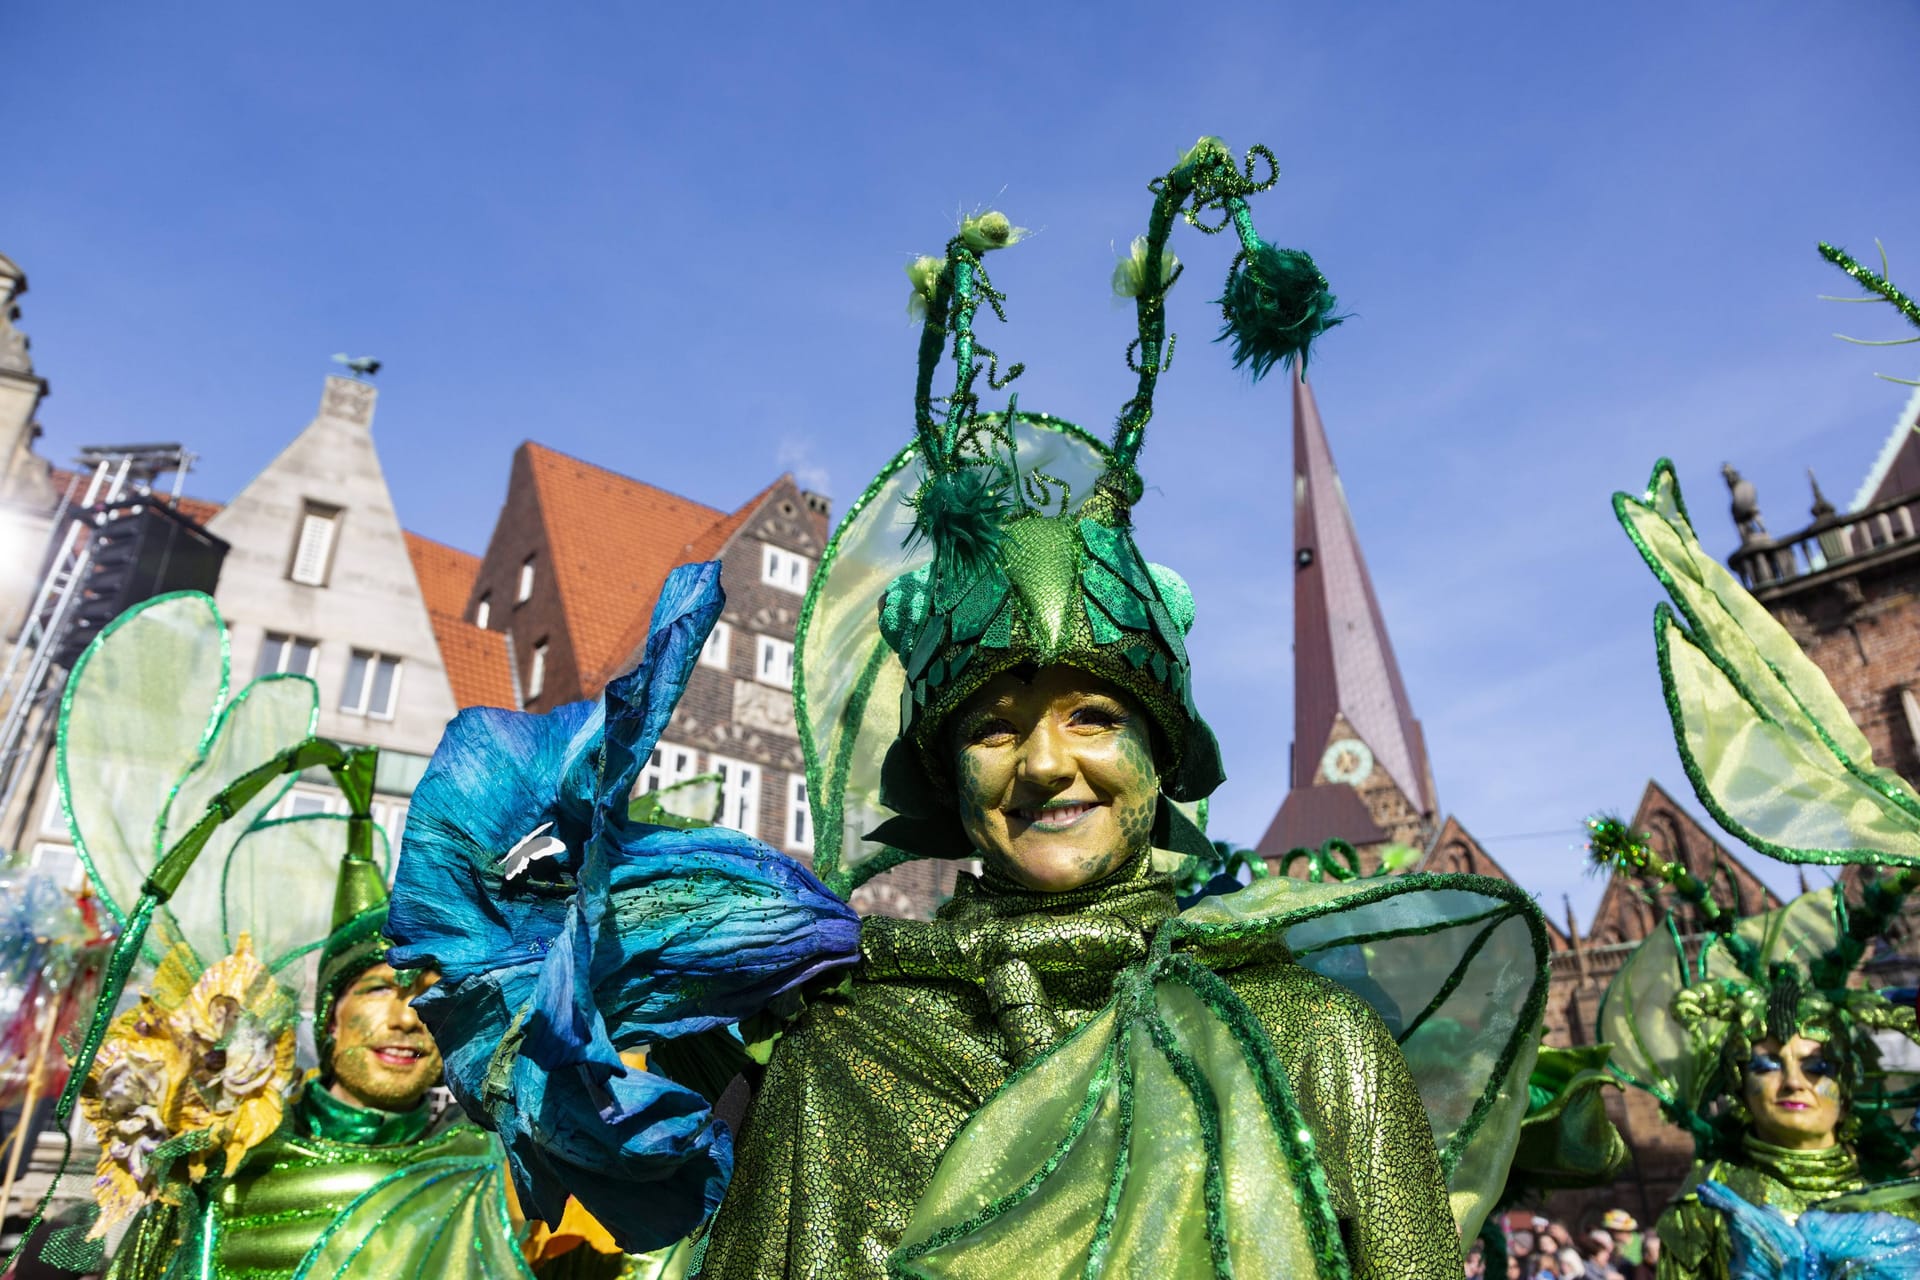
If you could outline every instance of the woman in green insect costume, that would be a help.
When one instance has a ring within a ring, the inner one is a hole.
[[[1731,835],[1768,856],[1791,862],[1864,867],[1852,896],[1840,885],[1803,895],[1780,910],[1743,920],[1714,899],[1710,882],[1662,858],[1616,819],[1590,821],[1596,859],[1691,907],[1702,936],[1684,939],[1671,918],[1630,955],[1602,1001],[1598,1032],[1615,1046],[1611,1066],[1626,1083],[1647,1090],[1694,1140],[1699,1160],[1659,1224],[1662,1280],[1756,1280],[1760,1277],[1870,1276],[1890,1280],[1920,1276],[1920,1183],[1906,1179],[1916,1135],[1910,1121],[1920,1088],[1884,1060],[1887,1047],[1916,1040],[1916,1009],[1858,985],[1856,971],[1920,881],[1920,795],[1894,772],[1875,765],[1867,741],[1826,679],[1783,628],[1697,541],[1670,463],[1661,462],[1641,495],[1616,494],[1615,513],[1673,601],[1657,606],[1655,624],[1660,672],[1682,762],[1704,806]]]
[[[97,1010],[56,1113],[63,1122],[77,1103],[101,1148],[91,1173],[93,1212],[82,1222],[43,1233],[42,1259],[74,1271],[104,1271],[111,1280],[395,1280],[444,1276],[480,1280],[527,1277],[508,1210],[504,1155],[496,1139],[470,1124],[440,1122],[426,1096],[441,1077],[440,1054],[408,1002],[430,975],[399,975],[385,963],[386,838],[370,815],[377,754],[314,737],[319,691],[306,676],[265,675],[230,694],[227,633],[211,598],[192,592],[151,600],[117,619],[77,661],[63,698],[56,753],[63,803],[76,846],[119,934]],[[276,820],[266,816],[301,770],[327,768],[349,811]],[[301,1071],[295,1046],[309,1006],[318,1071]]]
[[[1501,1186],[1523,1113],[1545,989],[1545,930],[1532,902],[1510,885],[1471,877],[1397,877],[1320,884],[1274,876],[1179,911],[1168,872],[1186,856],[1211,856],[1198,815],[1224,775],[1216,740],[1199,713],[1185,639],[1197,611],[1184,581],[1137,550],[1130,515],[1145,490],[1136,466],[1171,343],[1163,303],[1182,270],[1165,243],[1177,220],[1238,241],[1225,303],[1238,359],[1258,373],[1292,362],[1338,316],[1311,259],[1258,237],[1246,201],[1277,176],[1264,147],[1241,161],[1205,138],[1151,186],[1152,218],[1114,282],[1135,303],[1140,335],[1126,354],[1138,381],[1109,444],[1042,413],[982,411],[980,393],[1014,378],[972,332],[978,309],[1004,310],[984,263],[1021,236],[998,212],[968,219],[944,250],[909,269],[923,315],[913,440],[853,505],[822,558],[802,612],[796,700],[816,821],[816,876],[745,837],[694,845],[620,824],[629,788],[719,607],[712,566],[685,566],[664,588],[645,661],[595,708],[550,726],[498,716],[456,720],[417,794],[395,889],[396,964],[432,965],[446,976],[419,1004],[450,1059],[449,1082],[471,1113],[506,1136],[524,1201],[539,1210],[570,1191],[630,1250],[652,1249],[696,1228],[694,1270],[711,1280],[793,1277],[1458,1277],[1461,1230],[1475,1231]],[[932,921],[854,918],[842,900],[877,872],[919,856],[980,861]],[[741,1041],[762,1068],[737,1138],[703,1107],[717,1090],[677,1063]],[[563,740],[544,775],[500,781],[540,743]],[[654,1049],[646,1073],[611,1060],[642,1041]],[[945,401],[934,398],[936,368],[950,352],[957,372]]]

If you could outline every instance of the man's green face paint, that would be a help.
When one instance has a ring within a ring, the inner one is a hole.
[[[1102,879],[1149,844],[1159,791],[1147,717],[1127,694],[1108,682],[1071,666],[1053,665],[1028,674],[1015,670],[994,678],[957,712],[951,721],[958,805],[963,826],[982,857],[1016,882],[1040,891],[1059,892]]]
[[[410,1111],[441,1078],[441,1055],[408,1002],[439,978],[437,974],[416,972],[399,974],[384,962],[365,970],[343,991],[332,1012],[333,1047],[330,1091],[352,1105],[388,1111]]]

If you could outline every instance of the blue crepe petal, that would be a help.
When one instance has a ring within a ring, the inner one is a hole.
[[[507,892],[497,864],[510,848],[545,823],[573,849],[585,843],[591,819],[587,796],[563,796],[558,783],[575,760],[588,755],[599,738],[603,712],[598,703],[575,703],[541,716],[482,708],[464,710],[449,726],[413,796],[385,932],[397,945],[390,955],[396,967],[434,967],[451,983],[491,968],[542,958],[559,934],[567,902],[551,893]]]
[[[1773,1280],[1777,1277],[1810,1280],[1920,1280],[1920,1223],[1879,1211],[1840,1213],[1810,1210],[1791,1223],[1775,1208],[1753,1205],[1721,1183],[1707,1179],[1696,1189],[1701,1202],[1727,1215],[1731,1229],[1732,1251],[1731,1270],[1734,1280]]]
[[[659,830],[645,838],[633,854],[615,864],[612,873],[612,927],[602,940],[608,970],[595,985],[598,1002],[617,1040],[655,1041],[730,1024],[761,1010],[775,997],[832,968],[852,965],[858,958],[859,918],[801,865],[743,834],[722,827],[685,831]]]
[[[544,715],[470,709],[452,722],[414,795],[387,925],[395,967],[436,967],[443,977],[413,1002],[444,1054],[447,1083],[467,1114],[503,1138],[517,1191],[534,1214],[556,1223],[571,1193],[629,1250],[641,1253],[679,1239],[717,1206],[731,1171],[732,1140],[699,1093],[621,1062],[619,1049],[738,1021],[810,978],[858,959],[858,919],[803,867],[741,833],[719,828],[686,831],[631,822],[627,810],[637,774],[666,726],[723,603],[717,562],[677,568],[663,587],[640,666],[608,686],[600,702],[571,704]],[[545,824],[566,850],[531,863],[510,881],[500,870],[505,854]]]
[[[1885,1212],[1833,1213],[1815,1210],[1803,1214],[1797,1225],[1826,1269],[1822,1274],[1856,1280],[1920,1280],[1920,1223]]]

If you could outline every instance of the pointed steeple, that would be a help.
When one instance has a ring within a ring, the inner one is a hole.
[[[1358,845],[1387,841],[1421,844],[1430,834],[1438,805],[1420,727],[1412,711],[1311,389],[1297,375],[1294,381],[1294,620],[1295,718],[1290,791],[1259,849],[1275,858],[1294,845],[1315,844],[1335,835]]]

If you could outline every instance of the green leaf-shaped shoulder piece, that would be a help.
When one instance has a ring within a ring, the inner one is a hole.
[[[296,1280],[533,1280],[519,1252],[507,1207],[503,1155],[437,1157],[403,1167],[358,1197],[326,1229],[293,1275]]]
[[[1252,1020],[1221,980],[1188,957],[1171,956],[1135,972],[1112,1003],[1072,1037],[1021,1074],[973,1117],[949,1147],[890,1264],[893,1275],[931,1280],[1002,1280],[1009,1275],[1066,1280],[1104,1273],[1200,1280],[1229,1276],[1282,1276],[1331,1280],[1349,1274],[1327,1194],[1311,1156],[1307,1128],[1279,1067],[1258,1037],[1236,1032],[1231,1020]]]

